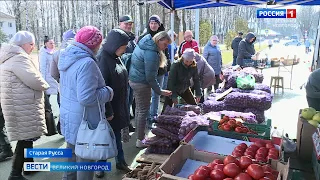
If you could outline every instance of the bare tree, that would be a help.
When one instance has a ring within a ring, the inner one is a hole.
[[[21,0],[16,0],[14,1],[13,2],[13,10],[15,18],[16,24],[16,31],[22,30],[21,12],[20,8],[21,6]]]
[[[119,21],[119,5],[118,0],[114,0],[113,2],[114,12],[114,17],[113,15],[114,22],[114,26],[111,28],[115,28],[114,27]],[[122,0],[121,2],[123,2]]]
[[[64,1],[62,0],[60,0],[59,5],[58,11],[59,21],[60,33],[60,37],[64,36],[63,35],[64,29]]]
[[[313,19],[317,19],[314,17],[318,17],[316,16],[316,12],[314,8],[315,7],[309,6],[302,6],[298,12],[297,14],[297,18],[296,18],[300,32],[302,36],[306,33],[305,32],[306,30],[308,34],[308,31],[312,29],[313,24],[316,24],[313,21]]]
[[[146,12],[145,15],[146,19],[145,23],[147,26],[150,15],[150,4],[146,4],[146,10],[145,8]]]
[[[140,4],[139,8],[139,12],[140,18],[139,16],[140,20],[140,33],[142,33],[144,29],[144,25],[143,24],[144,21],[143,20],[144,15],[143,14],[143,8]]]

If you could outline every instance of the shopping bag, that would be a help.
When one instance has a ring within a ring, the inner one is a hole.
[[[237,77],[236,81],[237,85],[238,88],[242,89],[251,90],[249,89],[254,89],[255,83],[255,79],[253,75],[246,75],[244,76],[240,77],[242,76]]]

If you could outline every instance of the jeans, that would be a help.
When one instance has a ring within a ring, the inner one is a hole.
[[[233,56],[233,61],[232,66],[233,66],[237,65],[236,58],[237,60],[237,56]]]
[[[163,82],[162,89],[167,89],[168,78],[168,74],[165,74],[164,77]]]
[[[67,172],[64,172],[62,180],[92,180],[94,176],[94,171],[71,171]],[[67,143],[67,147],[65,148],[69,148],[72,149],[72,156],[71,158],[67,158],[67,162],[96,162],[93,160],[89,160],[80,158],[75,155],[75,145],[73,145],[69,143]]]
[[[116,142],[118,153],[118,154],[116,158],[116,163],[118,163],[125,160],[124,157],[124,152],[122,147],[121,136],[121,131],[114,131]]]
[[[130,111],[130,107],[132,106],[133,102],[133,90],[130,86],[129,84],[128,87],[127,93],[128,91],[127,101],[128,105],[129,115],[131,114]],[[130,122],[130,119],[129,120]]]
[[[158,115],[158,109],[160,101],[160,95],[155,92],[152,90],[151,104],[150,109],[150,119],[154,119],[152,118]],[[164,75],[160,76],[159,77],[158,75],[157,80],[159,84],[161,88],[162,87],[164,78]]]
[[[140,83],[134,83],[130,81],[130,85],[133,90],[134,98],[135,98],[136,106],[135,121],[136,125],[137,139],[142,140],[145,138],[145,132],[146,122],[149,115],[148,114],[150,106],[151,91],[151,87],[149,85]]]

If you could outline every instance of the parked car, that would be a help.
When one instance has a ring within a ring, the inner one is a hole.
[[[290,40],[290,38],[291,37],[287,36],[283,39],[288,40]]]
[[[279,38],[275,38],[273,41],[275,42],[273,43],[279,43],[280,41],[280,39]]]
[[[300,43],[299,41],[294,39],[295,40],[292,40],[288,42],[287,42],[283,45],[287,46],[292,45],[296,46],[300,46],[301,45],[301,41]]]

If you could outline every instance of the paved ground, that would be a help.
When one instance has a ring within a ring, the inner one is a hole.
[[[293,69],[292,85],[292,89],[285,89],[283,96],[280,92],[275,94],[273,104],[271,109],[266,112],[267,116],[272,119],[273,125],[283,129],[292,138],[296,138],[296,126],[298,118],[298,110],[307,106],[304,89],[300,90],[300,86],[306,81],[309,74],[307,64],[302,62],[298,65],[295,65]],[[304,51],[304,47],[284,47],[281,42],[280,44],[275,44],[272,49],[272,53],[267,50],[263,51],[261,54],[268,53],[269,56],[287,56],[287,54],[296,54],[304,61],[313,60],[311,55],[305,55]],[[50,137],[43,137],[35,143],[35,147],[63,148],[65,145],[63,137],[59,135],[57,135]],[[131,141],[128,143],[124,144],[125,155],[127,162],[133,166],[136,164],[134,159],[138,157],[143,152],[135,147],[135,135],[133,134]],[[30,179],[35,180],[56,180],[61,179],[63,173],[53,172],[40,172],[32,176],[26,176]],[[9,160],[0,163],[0,180],[5,180],[9,175],[11,167],[11,160]],[[123,173],[115,169],[115,165],[114,160],[111,160],[113,172],[109,172],[104,179],[117,180],[121,179]],[[264,83],[270,84],[270,76],[277,76],[278,68],[270,68],[263,70],[265,77]],[[285,88],[290,88],[290,73],[283,68],[282,67],[280,75],[284,77]],[[54,114],[58,114],[58,107],[54,96],[50,99],[53,105]],[[45,159],[38,159],[35,161],[48,161]],[[49,161],[57,161],[59,160],[55,159]],[[15,142],[12,144],[15,149]]]

